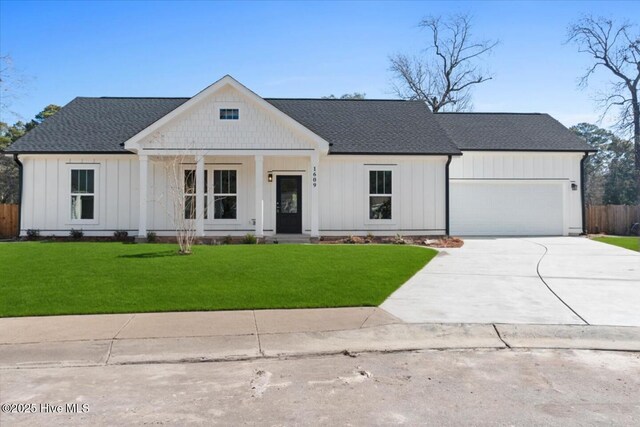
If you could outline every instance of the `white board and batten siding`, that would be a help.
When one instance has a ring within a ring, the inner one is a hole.
[[[376,156],[321,156],[318,175],[320,234],[325,236],[350,234],[365,235],[370,232],[380,235],[428,235],[440,235],[445,233],[444,185],[446,157]],[[253,156],[221,157],[205,156],[205,169],[209,170],[233,167],[238,168],[238,200],[237,221],[220,221],[209,218],[204,221],[205,235],[241,235],[254,230],[255,211],[254,202],[255,163]],[[302,175],[302,231],[309,235],[311,226],[311,163],[308,157],[292,157],[264,156],[263,177],[264,233],[268,235],[276,234],[276,184],[278,175]],[[393,191],[392,195],[393,217],[390,221],[373,222],[368,220],[368,188],[369,170],[392,169]],[[171,209],[166,204],[167,188],[163,165],[152,161],[149,166],[151,171],[149,213],[149,229],[157,231],[160,235],[172,233]],[[273,176],[272,182],[268,182],[269,173]]]
[[[82,229],[87,236],[111,236],[115,230],[127,230],[131,236],[138,230],[138,159],[136,155],[49,155],[21,155],[20,159],[23,165],[23,186],[21,216],[21,235],[25,235],[27,229],[38,229],[42,236],[54,235],[66,237],[71,229]],[[71,220],[70,171],[75,168],[88,168],[95,169],[95,202],[94,207],[96,219],[92,221],[79,221],[75,222]]]
[[[321,235],[365,235],[370,232],[380,235],[441,235],[445,233],[445,171],[446,157],[442,156],[321,156],[318,175],[320,230]],[[21,155],[24,178],[21,234],[25,235],[27,229],[38,229],[42,235],[68,236],[70,229],[82,229],[86,236],[111,236],[115,230],[127,230],[131,236],[137,233],[139,200],[138,179],[139,175],[137,155]],[[243,235],[254,230],[255,208],[254,186],[255,180],[255,157],[249,156],[205,156],[206,170],[238,168],[238,218],[234,220],[205,220],[205,235]],[[264,231],[267,235],[275,233],[275,209],[276,181],[278,175],[302,175],[302,187],[303,233],[309,233],[311,224],[311,186],[310,159],[306,157],[289,157],[265,156],[263,174]],[[149,165],[147,217],[148,229],[160,235],[174,235],[172,211],[165,167],[155,158],[150,158]],[[71,220],[70,169],[89,167],[96,169],[95,196],[95,222],[75,222]],[[375,222],[368,219],[368,188],[369,170],[392,169],[392,220]],[[273,182],[268,182],[268,173],[273,174]]]
[[[450,220],[451,234],[464,236],[481,235],[559,235],[580,234],[582,230],[582,216],[580,162],[583,153],[489,152],[465,151],[462,156],[453,159],[450,168]]]
[[[320,233],[325,236],[351,234],[358,235],[365,235],[370,232],[376,235],[442,235],[446,234],[445,187],[445,169],[447,156],[351,156],[332,155],[320,158]],[[392,170],[392,219],[376,221],[369,220],[369,170]]]

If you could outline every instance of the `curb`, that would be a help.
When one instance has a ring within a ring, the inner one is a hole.
[[[351,330],[315,332],[261,334],[197,337],[125,339],[49,342],[26,344],[8,344],[0,346],[0,369],[25,369],[59,367],[80,367],[172,363],[192,363],[274,359],[286,359],[342,355],[353,357],[363,353],[383,353],[437,350],[524,350],[533,349],[585,350],[640,352],[640,327],[564,325],[464,324],[391,324]]]

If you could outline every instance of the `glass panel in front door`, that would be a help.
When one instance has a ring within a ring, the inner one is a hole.
[[[295,178],[290,179],[282,179],[281,183],[280,194],[280,213],[298,213],[298,199],[297,182]]]

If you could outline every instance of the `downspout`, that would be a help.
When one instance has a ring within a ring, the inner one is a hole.
[[[581,160],[580,165],[581,192],[582,228],[582,233],[586,235],[587,234],[586,223],[586,214],[585,195],[585,191],[586,187],[585,182],[585,163],[589,156],[589,152],[585,152]]]
[[[21,230],[21,220],[22,204],[23,182],[23,166],[22,162],[18,159],[18,154],[13,154],[13,158],[18,167],[19,176],[18,181],[19,179],[18,186],[18,237],[20,236]]]
[[[445,228],[447,238],[450,234],[449,205],[449,186],[450,188],[449,181],[449,167],[452,160],[452,155],[448,155],[448,159],[446,163],[445,170],[445,224],[446,224]]]

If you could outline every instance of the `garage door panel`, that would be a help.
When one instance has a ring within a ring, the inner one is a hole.
[[[560,182],[478,181],[453,181],[450,186],[450,225],[452,234],[464,236],[513,235],[564,235],[563,187]]]

